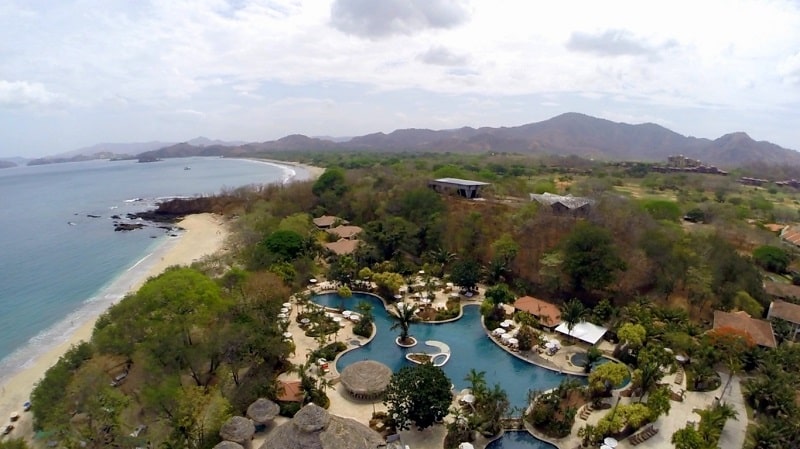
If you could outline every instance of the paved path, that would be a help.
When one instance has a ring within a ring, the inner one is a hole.
[[[748,420],[746,409],[740,383],[741,379],[735,375],[727,391],[723,392],[722,401],[732,406],[736,411],[738,415],[736,420],[731,419],[727,421],[722,431],[718,446],[724,448],[738,449],[743,448],[745,442]],[[719,373],[724,387],[728,379],[728,373]]]

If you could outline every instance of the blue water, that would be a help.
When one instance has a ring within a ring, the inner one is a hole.
[[[487,449],[548,449],[557,448],[555,446],[537,439],[525,431],[512,431],[510,432],[505,432],[501,438],[490,443],[487,447]]]
[[[428,340],[438,340],[448,345],[451,350],[451,358],[442,368],[458,390],[470,386],[464,379],[470,370],[484,371],[487,384],[491,387],[497,383],[505,390],[512,406],[521,408],[527,406],[527,394],[530,389],[546,390],[558,386],[565,376],[520,360],[499,347],[486,334],[481,325],[479,307],[471,305],[464,308],[464,316],[455,322],[440,324],[428,324],[416,323],[411,325],[410,333],[419,342],[414,348],[400,348],[394,341],[399,334],[398,330],[390,330],[392,323],[381,301],[373,296],[354,292],[352,297],[344,299],[344,309],[355,310],[359,302],[366,301],[372,304],[377,330],[376,336],[368,345],[345,354],[337,361],[337,370],[341,371],[347,366],[355,362],[370,359],[386,364],[394,371],[412,363],[405,359],[405,354],[413,352],[438,352],[423,343]],[[336,308],[341,307],[342,299],[334,293],[314,296],[313,301],[324,306]]]
[[[214,158],[182,158],[151,163],[96,161],[0,169],[0,258],[0,382],[7,375],[23,368],[41,353],[63,341],[85,321],[121,297],[146,269],[153,258],[144,259],[156,250],[162,251],[176,241],[162,229],[150,228],[129,232],[114,232],[111,216],[147,210],[166,197],[212,194],[244,185],[282,182],[309,176],[304,170],[245,160]],[[100,219],[86,216],[99,215]],[[127,201],[136,198],[143,201]]]

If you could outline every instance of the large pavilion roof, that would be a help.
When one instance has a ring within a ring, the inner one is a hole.
[[[567,324],[562,322],[560,325],[555,328],[555,331],[567,335],[571,336],[588,343],[594,345],[604,336],[607,331],[606,328],[585,321],[576,324],[570,333],[568,329]]]
[[[391,369],[387,366],[379,362],[372,360],[366,360],[354,363],[346,367],[342,372],[340,377],[340,381],[345,388],[352,394],[363,396],[373,396],[382,394],[386,389],[391,379],[392,373]]]

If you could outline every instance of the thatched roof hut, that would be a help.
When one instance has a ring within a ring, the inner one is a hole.
[[[222,441],[213,447],[213,449],[243,449],[243,446],[237,443],[230,441]]]
[[[246,416],[258,424],[265,424],[273,420],[280,410],[279,406],[273,401],[263,398],[259,398],[248,407]]]
[[[346,367],[342,372],[340,377],[340,381],[347,391],[356,398],[367,399],[373,399],[383,395],[391,379],[392,373],[391,369],[387,366],[379,362],[371,360],[368,360],[355,363]]]
[[[332,415],[322,408],[312,403],[305,406],[296,414],[292,420],[274,429],[262,445],[260,449],[271,449],[275,448],[290,449],[374,449],[386,445],[382,436],[365,425],[351,419]]]
[[[251,447],[251,441],[255,432],[255,426],[251,420],[240,416],[234,416],[224,423],[219,432],[220,436],[225,440],[234,442],[240,444],[246,449]]]

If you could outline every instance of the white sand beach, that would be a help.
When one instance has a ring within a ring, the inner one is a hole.
[[[189,265],[194,261],[222,250],[228,233],[225,223],[221,217],[211,214],[189,215],[177,225],[186,230],[176,241],[166,242],[152,254],[138,263],[131,282],[130,292],[135,292],[148,278],[158,275],[171,265]],[[12,412],[17,411],[22,415],[15,424],[15,429],[3,439],[23,437],[29,439],[33,437],[30,412],[23,413],[22,408],[24,402],[28,400],[32,389],[45,373],[71,345],[90,339],[97,315],[89,318],[70,335],[66,335],[63,342],[36,359],[25,368],[6,379],[0,379],[0,418],[5,426]]]

